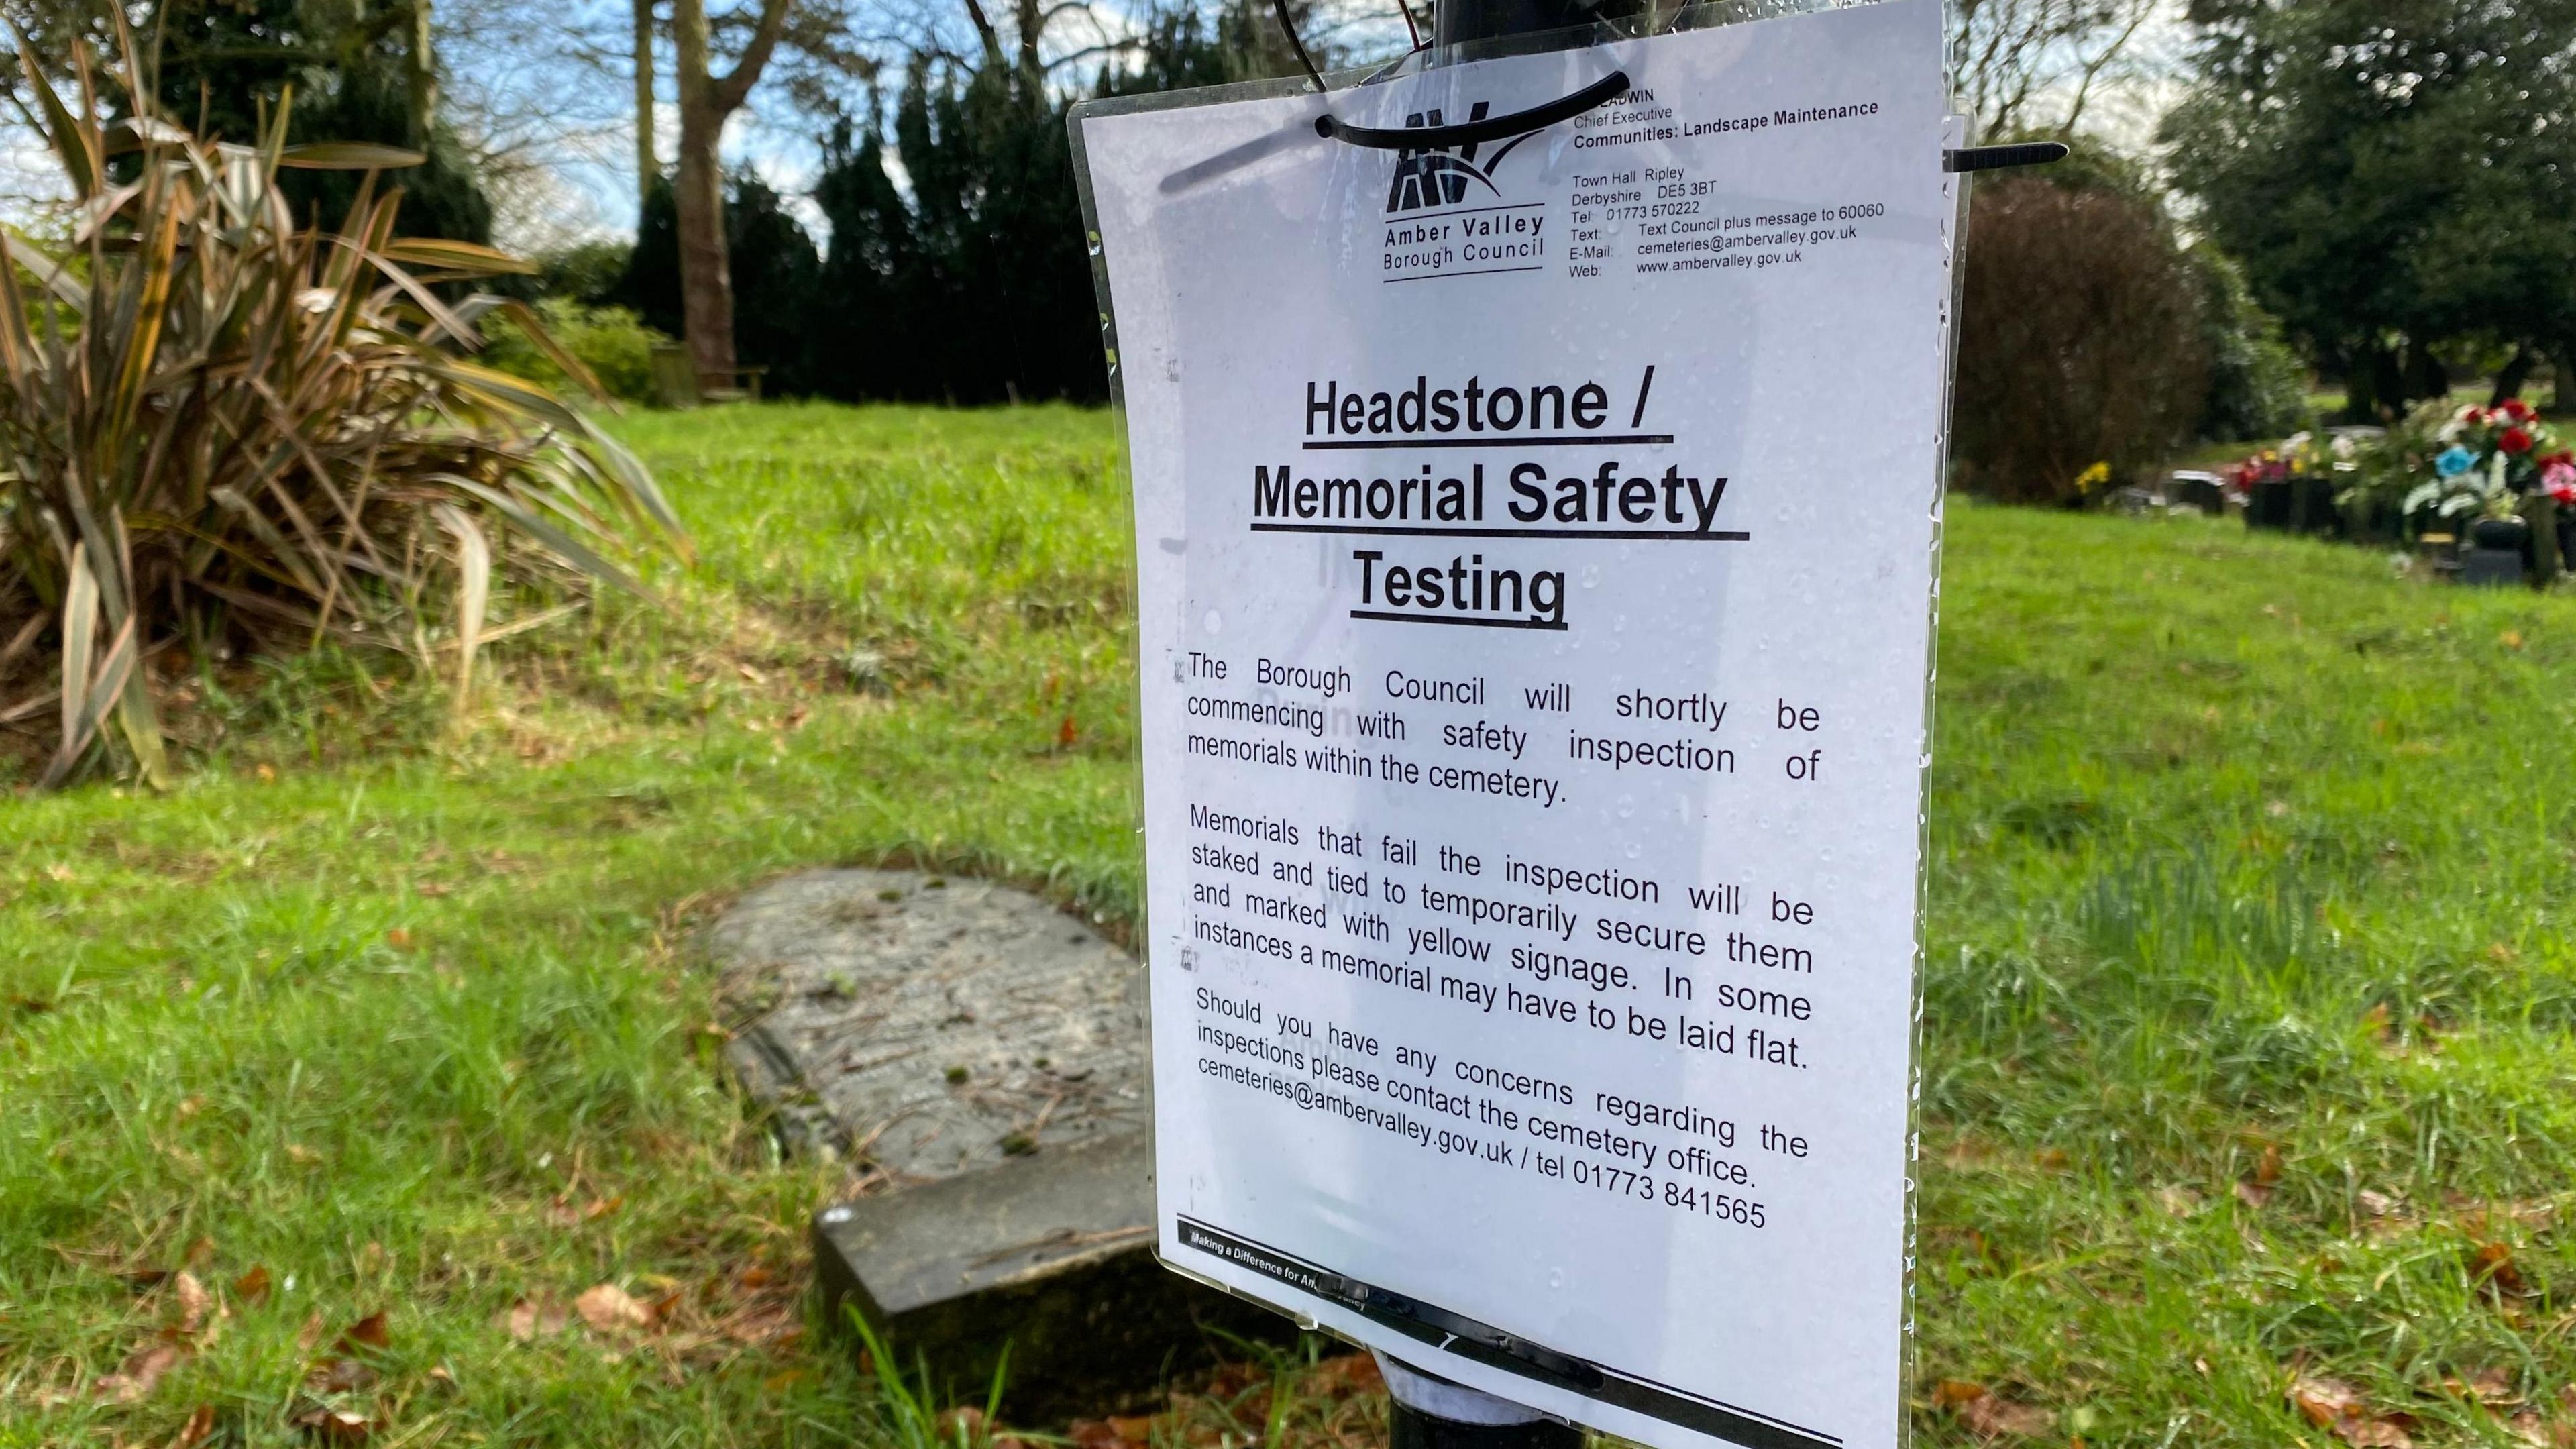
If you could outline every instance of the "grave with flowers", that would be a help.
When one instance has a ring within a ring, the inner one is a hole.
[[[2325,533],[2359,542],[2409,545],[2443,573],[2466,583],[2552,582],[2576,554],[2576,451],[2521,398],[2509,398],[2492,407],[2428,404],[2390,429],[2344,428],[2323,435],[2301,433],[2236,465],[2228,475],[2230,490],[2241,501],[2248,526]]]

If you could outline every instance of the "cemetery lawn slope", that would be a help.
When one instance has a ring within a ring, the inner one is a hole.
[[[622,420],[692,526],[704,560],[669,613],[611,604],[496,645],[495,678],[462,731],[439,720],[439,690],[331,658],[203,680],[185,783],[157,798],[95,785],[0,810],[0,1443],[172,1442],[202,1407],[228,1444],[313,1443],[351,1414],[381,1443],[764,1445],[886,1439],[862,1382],[798,1317],[804,1216],[839,1183],[835,1169],[780,1163],[722,1082],[715,1055],[732,1012],[690,934],[731,893],[798,866],[905,859],[1010,877],[1120,926],[1137,902],[1129,548],[1109,417],[1053,407],[984,412],[776,405]],[[2576,1263],[2554,1225],[2576,1162],[2570,893],[2576,604],[2396,581],[2380,556],[2233,529],[1957,507],[1947,541],[1927,955],[1918,1428],[1943,1443],[2001,1434],[2111,1445],[2328,1443],[2288,1396],[2295,1378],[2346,1437],[2497,1438],[2528,1407],[2542,1435],[2576,1363],[2564,1329]]]

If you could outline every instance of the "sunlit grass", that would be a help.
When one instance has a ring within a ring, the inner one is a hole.
[[[978,413],[815,407],[731,408],[622,422],[689,520],[706,562],[669,615],[626,606],[508,643],[472,728],[451,734],[435,686],[331,660],[203,680],[179,790],[153,798],[98,786],[0,807],[0,1443],[169,1443],[203,1404],[238,1444],[310,1444],[296,1417],[326,1403],[378,1420],[377,1442],[701,1445],[884,1441],[888,1423],[842,1356],[811,1341],[741,1343],[707,1326],[800,1283],[803,1222],[835,1177],[774,1159],[712,1063],[724,1007],[688,931],[732,891],[797,865],[915,856],[1022,880],[1116,924],[1138,900],[1128,542],[1108,417],[1055,409]],[[2569,878],[2576,849],[2576,605],[2519,592],[2472,594],[2395,579],[2380,555],[2237,530],[1959,507],[1949,525],[1938,699],[1924,1087],[1919,1426],[1936,1441],[1970,1435],[1932,1386],[1956,1378],[2045,1411],[2051,1443],[2324,1445],[2283,1396],[2294,1371],[2350,1379],[2428,1440],[2503,1440],[2502,1418],[2441,1388],[2494,1368],[2545,1414],[2576,1368],[2565,1330],[2576,1269],[2548,1217],[2576,1167]],[[511,1337],[508,1310],[609,1282],[691,1317],[705,1344]],[[134,1404],[101,1403],[93,1387],[179,1312],[172,1289],[121,1275],[189,1267],[232,1314]],[[382,1309],[388,1333],[361,1386],[321,1394],[304,1379],[350,1324]],[[274,1286],[256,1305],[234,1285],[256,1264]]]

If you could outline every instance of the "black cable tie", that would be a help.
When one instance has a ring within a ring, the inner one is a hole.
[[[1316,118],[1317,134],[1371,149],[1438,150],[1527,134],[1591,110],[1616,98],[1631,87],[1625,70],[1617,71],[1570,95],[1517,113],[1454,125],[1377,128],[1357,126],[1327,114]]]
[[[2071,149],[2062,142],[2033,142],[1949,149],[1943,153],[1943,170],[1954,174],[2054,163],[2067,157]]]

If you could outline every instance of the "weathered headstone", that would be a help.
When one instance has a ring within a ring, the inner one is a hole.
[[[845,1301],[962,1392],[980,1392],[1009,1343],[1008,1405],[1023,1422],[1109,1408],[1154,1388],[1160,1375],[1208,1355],[1207,1327],[1275,1337],[1286,1321],[1176,1277],[1154,1263],[1147,1047],[1138,962],[1105,936],[1028,893],[983,881],[913,872],[847,869],[803,872],[754,891],[725,915],[710,937],[731,997],[758,1013],[727,1048],[734,1069],[755,1097],[773,1107],[790,1150],[827,1152],[863,1165],[868,1190],[816,1215],[817,1277],[836,1310]]]

